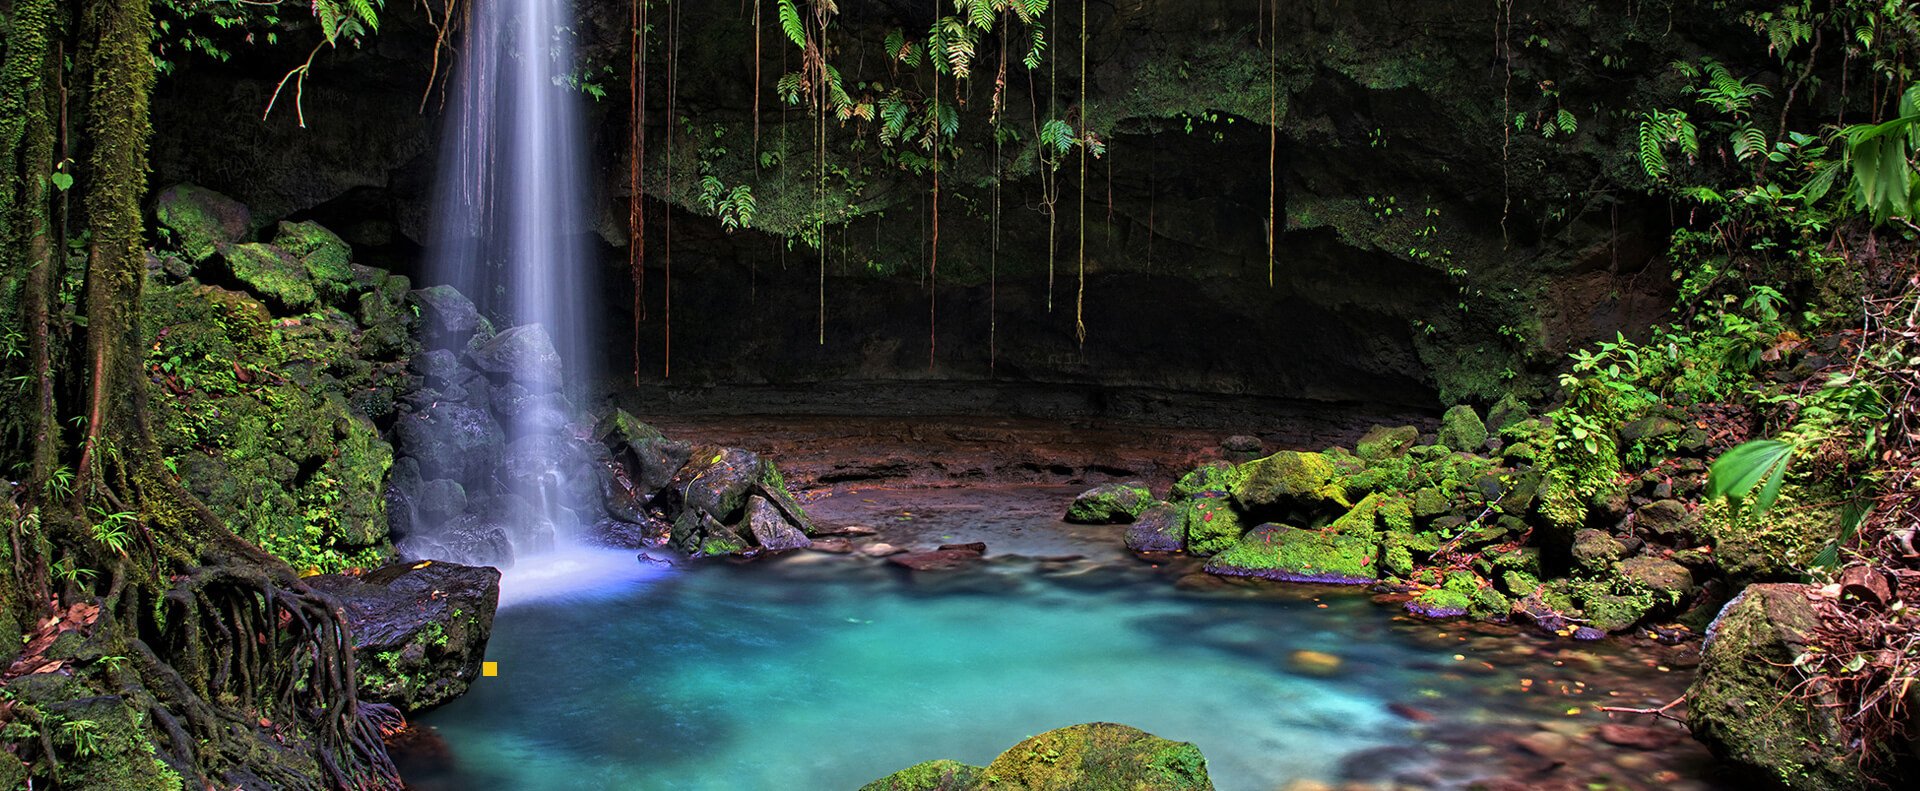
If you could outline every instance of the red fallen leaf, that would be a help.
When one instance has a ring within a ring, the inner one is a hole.
[[[271,720],[265,717],[260,717],[258,720],[260,727],[267,728],[271,728],[272,724]]]

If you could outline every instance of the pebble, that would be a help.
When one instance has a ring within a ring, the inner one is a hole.
[[[904,548],[884,542],[879,542],[859,547],[858,553],[867,557],[879,558],[906,552]]]
[[[1290,658],[1292,668],[1298,672],[1318,676],[1329,676],[1339,673],[1344,660],[1338,655],[1325,652],[1304,649],[1294,651]]]
[[[1572,741],[1566,736],[1550,731],[1539,731],[1517,739],[1516,743],[1523,749],[1543,758],[1556,759],[1562,755],[1571,747]]]

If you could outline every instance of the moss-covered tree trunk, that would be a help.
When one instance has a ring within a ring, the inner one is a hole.
[[[381,788],[399,785],[380,739],[397,720],[391,709],[358,701],[349,634],[338,603],[306,587],[285,564],[239,538],[189,493],[166,466],[147,425],[141,310],[147,260],[143,216],[153,67],[148,0],[82,0],[65,20],[52,0],[15,0],[0,74],[1,213],[8,229],[0,243],[0,288],[5,288],[9,380],[24,385],[7,399],[6,462],[29,474],[4,502],[10,563],[0,569],[0,602],[27,639],[9,644],[3,676],[11,705],[0,712],[9,734],[28,734],[10,747],[18,762],[0,761],[0,785],[14,785],[16,772],[71,788]],[[75,180],[62,184],[80,200],[87,245],[78,306],[61,302],[59,256],[65,246],[49,222],[55,138],[64,131],[77,131]],[[74,99],[85,117],[78,130],[61,130],[50,118],[65,117],[58,54],[68,37],[76,43]],[[80,344],[67,356],[50,329],[56,310],[84,310]]]

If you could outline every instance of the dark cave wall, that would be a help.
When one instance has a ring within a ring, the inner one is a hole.
[[[967,85],[958,153],[944,164],[937,287],[926,286],[931,253],[930,181],[887,165],[870,133],[829,124],[829,162],[851,176],[833,182],[825,264],[825,344],[818,341],[819,254],[783,239],[813,207],[810,118],[773,100],[771,84],[794,54],[767,22],[759,148],[781,155],[776,166],[756,168],[752,151],[752,28],[733,3],[688,4],[682,29],[675,156],[666,157],[664,46],[656,34],[650,93],[648,289],[639,330],[640,380],[657,383],[665,366],[665,214],[673,209],[672,382],[684,384],[781,383],[850,379],[1089,383],[1431,408],[1550,374],[1564,351],[1590,338],[1640,331],[1664,314],[1668,279],[1658,259],[1672,218],[1640,192],[1629,149],[1633,108],[1675,95],[1665,64],[1710,42],[1732,49],[1752,36],[1691,3],[1514,3],[1510,24],[1494,4],[1363,1],[1283,4],[1271,77],[1280,85],[1276,194],[1281,225],[1270,287],[1264,237],[1268,207],[1267,56],[1258,46],[1259,3],[1136,1],[1091,6],[1089,116],[1111,150],[1088,165],[1083,346],[1073,336],[1080,231],[1077,160],[1063,169],[1049,290],[1048,230],[1029,132],[1050,99],[1043,65],[1031,91],[1018,63],[1010,69],[1007,124],[1029,131],[995,155],[985,120],[990,78]],[[161,83],[153,183],[193,181],[237,196],[264,220],[288,214],[315,219],[339,230],[367,261],[409,272],[425,235],[442,102],[435,94],[419,112],[434,35],[416,10],[396,5],[368,48],[323,54],[304,90],[304,130],[283,102],[266,121],[259,114],[297,47],[260,50],[225,64],[196,64]],[[596,306],[612,372],[632,369],[626,245],[625,5],[597,1],[583,5],[582,60],[606,75],[607,100],[588,103],[595,207],[576,230],[597,237],[607,300]],[[849,80],[915,80],[888,73],[876,54],[887,29],[924,30],[932,12],[920,3],[843,2],[832,57]],[[702,172],[756,188],[763,231],[723,232],[689,187]],[[1077,7],[1067,5],[1052,47],[1060,62],[1059,115],[1076,113]],[[1537,124],[1563,106],[1578,112],[1579,132],[1545,138]],[[929,367],[929,293],[939,329]]]

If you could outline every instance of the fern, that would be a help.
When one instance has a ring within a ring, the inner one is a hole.
[[[793,0],[778,0],[777,14],[780,25],[787,36],[796,46],[804,49],[807,45],[805,27]]]
[[[1569,111],[1563,108],[1558,111],[1555,122],[1561,132],[1569,135],[1574,134],[1578,127],[1578,122],[1576,117]]]
[[[1639,127],[1638,144],[1638,157],[1644,171],[1650,178],[1657,179],[1665,177],[1670,172],[1661,139],[1660,122],[1653,116],[1643,117]]]
[[[992,0],[954,0],[956,13],[966,13],[968,23],[978,30],[986,31],[992,28],[995,9]]]
[[[378,32],[378,18],[374,3],[377,0],[350,0],[355,13],[359,18],[369,29]]]
[[[1750,124],[1742,124],[1733,131],[1732,138],[1732,145],[1736,160],[1743,161],[1766,152],[1767,143],[1765,135],[1757,128]]]
[[[1043,28],[1037,26],[1030,28],[1030,44],[1028,53],[1023,60],[1023,64],[1030,70],[1035,69],[1041,64],[1047,44]]]

